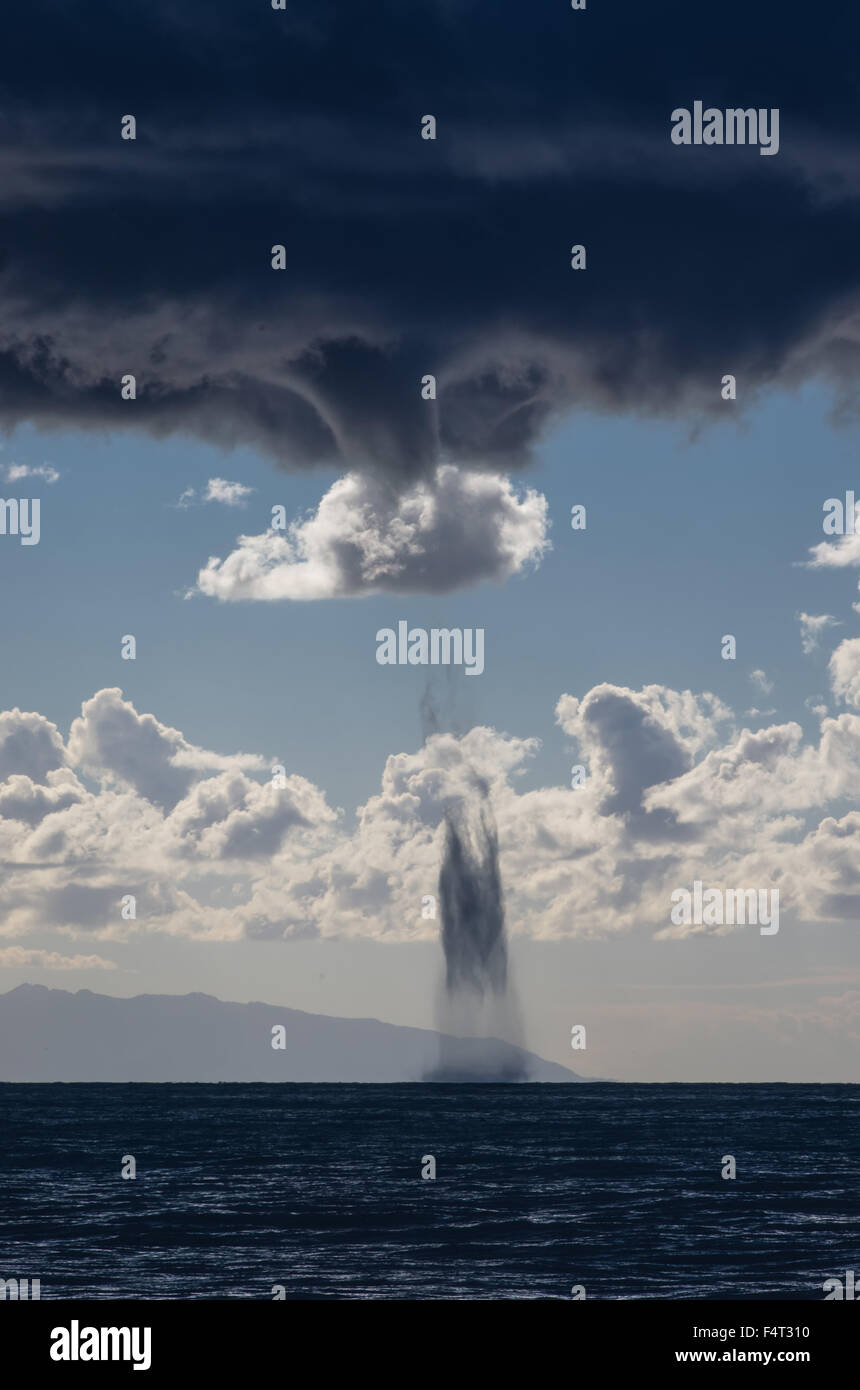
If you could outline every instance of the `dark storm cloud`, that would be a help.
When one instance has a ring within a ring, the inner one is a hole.
[[[721,375],[736,374],[742,400],[759,384],[827,368],[850,387],[856,378],[860,148],[853,68],[860,18],[825,6],[727,3],[707,14],[685,3],[597,5],[580,14],[559,0],[527,5],[380,0],[372,5],[295,0],[281,13],[262,0],[153,0],[142,6],[91,0],[85,16],[60,0],[33,0],[5,22],[0,113],[0,420],[191,431],[220,443],[254,443],[285,464],[378,468],[396,480],[415,477],[440,459],[504,468],[525,461],[538,432],[572,404],[666,412],[718,408]],[[669,113],[698,99],[714,105],[781,109],[780,152],[764,160],[755,148],[677,148],[669,140]],[[418,383],[426,372],[439,378],[438,402],[421,401]],[[121,402],[117,382],[127,372],[138,379],[138,401]],[[439,120],[437,141],[419,139],[419,119],[430,112]],[[120,118],[130,112],[139,122],[136,142],[120,141]],[[571,244],[588,247],[588,271],[569,269]],[[270,269],[270,247],[285,244],[287,271]]]

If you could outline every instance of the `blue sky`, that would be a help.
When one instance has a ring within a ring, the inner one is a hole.
[[[0,562],[16,603],[5,611],[4,647],[12,651],[26,634],[27,661],[5,666],[4,702],[38,710],[65,727],[92,691],[118,683],[133,701],[207,748],[264,751],[325,786],[336,803],[350,809],[376,789],[381,762],[392,748],[412,748],[419,737],[425,670],[377,667],[375,633],[403,616],[416,626],[484,626],[487,670],[480,678],[455,677],[459,718],[545,739],[534,775],[544,781],[566,781],[568,741],[553,722],[554,703],[563,691],[580,694],[603,680],[634,687],[652,682],[715,693],[739,712],[764,703],[748,676],[762,668],[776,688],[767,706],[812,728],[816,722],[803,702],[826,689],[826,655],[836,639],[858,632],[854,582],[844,570],[810,572],[798,565],[822,538],[823,501],[856,486],[857,425],[833,425],[831,396],[809,387],[800,396],[777,392],[746,413],[727,403],[725,424],[706,425],[695,439],[688,425],[590,416],[559,430],[541,449],[539,465],[516,480],[548,497],[553,548],[535,572],[443,596],[379,596],[318,602],[222,603],[200,596],[183,599],[209,555],[226,555],[241,532],[265,530],[272,505],[282,502],[291,518],[315,506],[336,475],[284,473],[247,450],[222,452],[180,436],[156,443],[141,435],[40,434],[24,426],[5,440],[5,463],[54,464],[62,478],[53,487],[42,484],[42,539],[39,547],[2,548]],[[202,492],[210,477],[227,477],[255,489],[244,509],[209,503],[181,510],[175,505],[187,486]],[[797,611],[832,613],[843,623],[811,658],[800,651]],[[570,506],[581,501],[588,508],[586,532],[570,530]],[[738,639],[737,661],[722,661],[719,638],[731,631]],[[136,662],[120,660],[120,638],[130,632],[138,639]]]
[[[281,11],[231,0],[153,0],[131,19],[113,0],[93,0],[86,32],[68,7],[34,0],[6,33],[4,202],[0,214],[0,493],[42,499],[39,545],[0,534],[0,642],[0,984],[30,980],[123,993],[191,990],[431,1026],[439,1022],[440,918],[421,914],[452,860],[456,819],[480,906],[472,920],[497,929],[493,827],[527,1043],[590,1074],[635,1079],[853,1079],[860,997],[856,923],[860,918],[860,639],[856,603],[860,542],[822,534],[824,500],[856,488],[860,191],[852,15],[813,26],[774,0],[723,6],[717,26],[680,0],[654,8],[494,5],[492,25],[473,0],[381,1],[370,10],[326,0]],[[426,669],[378,664],[376,633],[405,619],[414,628],[482,628],[485,671],[450,670],[435,683],[440,727],[425,725]],[[676,146],[671,113],[696,104],[779,114],[779,151],[744,142]],[[670,907],[699,880],[714,894],[779,895],[779,932],[726,920],[674,920]],[[571,1056],[570,1028],[588,1025],[587,1052]],[[287,534],[268,529],[277,504],[296,522]],[[585,532],[569,528],[573,504],[588,508]],[[721,659],[724,635],[737,639],[737,660]],[[725,375],[737,378],[737,400],[720,397]],[[136,660],[120,659],[125,635],[136,638]]]
[[[387,755],[419,749],[425,671],[377,666],[375,631],[405,616],[412,625],[484,626],[487,670],[479,678],[451,675],[452,711],[461,731],[482,723],[520,738],[541,739],[517,787],[566,787],[578,744],[554,722],[554,705],[564,691],[579,697],[603,682],[636,690],[649,684],[714,693],[751,729],[797,720],[813,738],[818,723],[805,701],[828,696],[827,658],[836,643],[857,633],[854,571],[809,570],[798,564],[821,539],[822,502],[855,486],[856,424],[834,425],[829,393],[810,386],[800,393],[773,392],[748,409],[726,404],[725,417],[693,436],[688,424],[587,416],[568,423],[542,445],[537,465],[515,481],[548,497],[552,547],[537,569],[509,580],[439,597],[390,595],[316,602],[223,602],[185,593],[210,555],[227,555],[241,532],[262,530],[276,501],[293,516],[315,507],[335,474],[282,472],[249,450],[219,451],[187,438],[17,430],[4,440],[3,464],[54,465],[59,481],[20,480],[17,494],[42,496],[42,536],[35,548],[4,539],[0,559],[8,603],[4,607],[1,707],[39,711],[66,735],[83,702],[104,687],[119,685],[134,706],[216,754],[257,753],[314,782],[351,822],[356,807],[375,794]],[[513,960],[532,1047],[591,1074],[644,1079],[738,1079],[751,1067],[763,1077],[838,1077],[852,1066],[831,1037],[809,1044],[810,1026],[797,1023],[789,1050],[778,1038],[786,1008],[801,1020],[836,978],[848,990],[859,976],[855,929],[844,923],[781,929],[777,968],[755,933],[654,942],[658,921],[602,942],[572,922],[569,939],[534,941],[514,930]],[[85,946],[121,966],[120,971],[6,968],[9,987],[24,979],[122,993],[203,989],[223,997],[262,998],[309,1009],[433,1026],[441,954],[431,931],[424,942],[329,939],[202,941],[146,931]],[[245,507],[175,505],[187,487],[201,495],[213,476],[254,488]],[[833,614],[844,625],[825,632],[818,652],[802,653],[797,612]],[[570,1054],[566,1037],[587,1001],[595,1037],[588,1059]],[[68,953],[69,937],[44,929],[27,943]],[[738,638],[738,660],[721,660],[720,638],[729,631]],[[572,503],[588,506],[586,532],[568,526]],[[764,670],[774,689],[766,699],[749,678],[753,669]],[[137,660],[120,660],[120,637],[137,636]],[[763,1019],[748,1007],[752,996],[781,1008]],[[775,710],[773,716],[742,718],[752,706]],[[641,1028],[648,1041],[631,1050],[631,1035]],[[730,1027],[722,1021],[727,1002],[738,1012]]]

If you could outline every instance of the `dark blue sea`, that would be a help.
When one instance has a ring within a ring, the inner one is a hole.
[[[822,1281],[860,1267],[860,1087],[837,1085],[606,1085],[147,1085],[0,1085],[0,1278],[40,1278],[42,1298],[271,1299],[278,1284],[289,1299],[569,1299],[576,1284],[592,1299],[823,1299]],[[123,1155],[136,1158],[136,1179],[120,1178]],[[723,1155],[736,1157],[737,1178],[721,1178]],[[436,1180],[420,1177],[426,1155],[436,1158]]]

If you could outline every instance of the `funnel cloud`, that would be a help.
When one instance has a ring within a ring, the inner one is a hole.
[[[486,806],[482,806],[474,836],[470,836],[463,812],[446,814],[445,852],[439,879],[439,893],[442,916],[442,939],[446,965],[446,989],[453,994],[470,991],[482,998],[488,993],[503,994],[507,984],[507,952],[504,931],[504,908],[499,870],[497,833]]]
[[[479,782],[473,802],[463,800],[446,812],[444,853],[439,878],[439,899],[441,914],[441,937],[445,960],[445,982],[441,1010],[443,1022],[439,1069],[427,1079],[469,1081],[518,1081],[527,1079],[523,1062],[509,1044],[518,1044],[522,1034],[519,1011],[510,986],[503,890],[499,866],[498,835],[485,784]],[[485,1038],[477,1071],[474,1049],[467,1050],[462,1035],[477,1034]]]

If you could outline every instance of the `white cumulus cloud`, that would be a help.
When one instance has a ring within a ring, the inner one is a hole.
[[[815,615],[799,612],[797,616],[801,632],[801,645],[804,653],[809,654],[815,650],[824,631],[830,627],[841,625],[835,617],[829,614]]]
[[[381,770],[379,786],[349,822],[314,783],[288,770],[272,777],[272,761],[257,754],[212,754],[108,688],[85,702],[65,744],[57,728],[38,714],[0,713],[0,934],[4,948],[41,950],[43,943],[21,940],[45,929],[95,940],[121,940],[139,932],[159,932],[201,941],[355,935],[391,940],[434,939],[440,923],[421,917],[423,899],[436,893],[446,812],[453,803],[487,797],[495,819],[510,930],[535,937],[598,936],[640,929],[656,935],[670,931],[671,892],[700,880],[707,886],[767,890],[778,886],[784,922],[860,918],[860,811],[842,812],[860,782],[860,638],[839,645],[830,662],[834,694],[853,708],[822,720],[813,739],[795,721],[750,730],[714,695],[650,685],[638,690],[604,683],[556,702],[557,737],[569,739],[555,783],[524,790],[523,776],[539,747],[536,738],[477,725],[461,735],[435,733],[413,752],[391,752]],[[137,918],[124,920],[120,905],[128,893],[137,899]],[[585,780],[568,781],[574,762],[585,769]]]
[[[6,474],[7,481],[13,482],[29,478],[39,478],[51,485],[56,483],[61,476],[58,470],[49,464],[36,465],[18,464],[12,463],[7,467]]]
[[[212,557],[198,575],[198,591],[221,600],[313,600],[378,593],[442,593],[487,580],[504,580],[537,563],[549,547],[546,498],[531,488],[519,495],[506,477],[441,465],[433,477],[399,493],[379,479],[353,473],[337,481],[323,497],[315,513],[292,522],[285,534],[273,529],[256,536],[239,536],[237,547],[226,559]]]
[[[843,641],[835,650],[830,659],[829,667],[833,692],[835,696],[856,708],[860,708],[860,637]]]
[[[247,499],[255,489],[238,482],[217,478],[213,478],[208,481],[207,489],[204,495],[204,501],[214,501],[233,507],[244,505]]]

